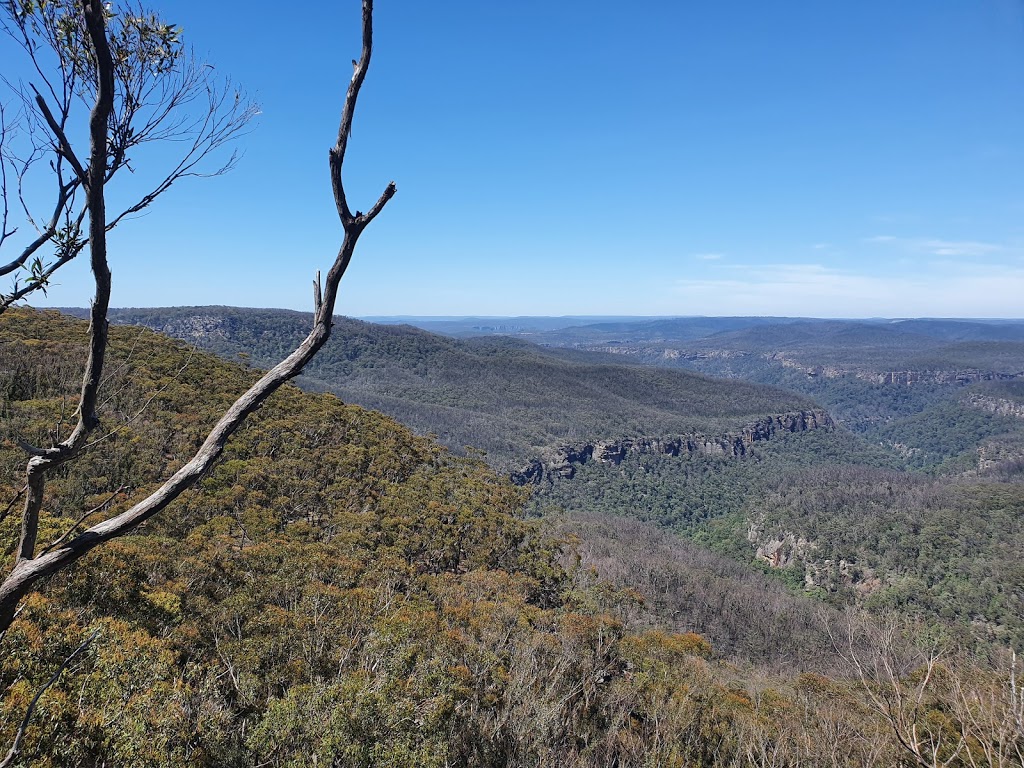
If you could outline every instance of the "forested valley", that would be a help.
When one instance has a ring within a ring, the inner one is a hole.
[[[819,320],[787,317],[344,318],[338,301],[359,238],[398,193],[396,181],[366,194],[367,164],[345,165],[358,102],[374,51],[374,0],[361,0],[360,24],[327,5],[314,20],[267,5],[182,4],[174,10],[233,44],[234,61],[267,76],[273,140],[256,146],[258,174],[170,205],[169,218],[139,236],[133,228],[171,188],[231,172],[262,108],[213,64],[197,57],[181,26],[135,4],[99,0],[11,0],[0,7],[0,768],[1024,768],[1024,324],[1020,320]],[[613,306],[631,285],[644,312],[728,295],[729,305],[869,313],[865,285],[907,308],[900,288],[1015,311],[1020,239],[995,225],[1002,242],[864,232],[894,218],[832,201],[846,221],[793,264],[767,263],[784,242],[765,239],[793,211],[830,199],[824,188],[870,158],[804,170],[818,200],[771,209],[800,156],[837,131],[749,118],[778,112],[773,88],[817,68],[772,73],[698,4],[689,44],[646,37],[682,26],[677,3],[646,10],[629,68],[606,55],[579,25],[620,40],[636,19],[554,4],[538,20],[514,3],[381,9],[396,63],[380,68],[388,90],[354,133],[410,174],[411,206],[395,206],[394,239],[369,244],[384,291],[363,307],[593,292],[585,301]],[[310,269],[312,313],[230,307],[111,309],[113,298],[307,305],[277,281],[286,264]],[[301,166],[330,101],[327,219]],[[825,31],[849,26],[780,7],[763,20],[826,51]],[[943,153],[1009,159],[993,135]],[[970,200],[941,201],[935,217],[966,226]],[[687,257],[686,249],[724,236],[753,239]],[[857,275],[839,266],[845,246],[876,271]],[[684,78],[686,111],[661,112]],[[586,258],[587,270],[557,276],[551,264]],[[645,55],[706,54],[669,68]],[[712,83],[725,69],[772,81]],[[525,39],[546,40],[544,57],[523,57]],[[760,264],[732,262],[725,251],[759,252]],[[864,177],[873,206],[889,185]],[[801,143],[776,153],[749,140]],[[735,87],[739,112],[717,113]],[[1015,188],[996,206],[1019,213]],[[845,159],[863,136],[833,145]],[[450,265],[492,269],[464,278]]]
[[[541,348],[510,338],[455,339],[337,319],[343,332],[299,382],[312,393],[289,389],[245,427],[216,471],[176,509],[86,561],[31,600],[7,636],[5,721],[11,729],[34,691],[89,631],[102,627],[101,638],[47,694],[46,715],[31,727],[34,760],[62,766],[104,758],[125,764],[296,765],[353,765],[795,765],[1018,765],[1021,747],[1018,661],[1022,638],[1021,468],[1015,379],[962,380],[903,393],[904,383],[863,383],[881,402],[903,404],[903,413],[935,425],[956,406],[964,415],[927,465],[850,418],[796,423],[778,415],[822,412],[810,393],[618,361],[608,353]],[[108,516],[172,467],[224,401],[306,321],[298,314],[206,308],[113,312],[114,319],[157,326],[229,358],[223,363],[137,325],[114,328],[118,361],[106,410],[114,468],[81,464],[59,479],[64,507],[48,510],[48,531],[56,539],[83,509]],[[76,320],[21,310],[4,315],[4,405],[10,440],[55,430],[75,381]],[[426,438],[355,404],[360,392],[381,411],[393,404]],[[507,478],[532,457],[543,470],[516,486]],[[10,448],[6,494],[18,495],[17,450]],[[891,417],[885,424],[908,446],[917,437],[895,431],[914,420]],[[489,425],[480,448],[458,424]],[[570,434],[545,426],[553,412],[578,428]],[[541,410],[529,419],[533,376]],[[446,435],[455,453],[432,442],[431,433]],[[692,450],[668,451],[686,435]]]

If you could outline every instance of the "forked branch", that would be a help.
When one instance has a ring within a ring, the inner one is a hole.
[[[18,603],[41,579],[73,563],[100,544],[127,533],[165,508],[200,478],[220,456],[229,438],[250,414],[259,408],[278,388],[301,372],[330,336],[338,289],[363,229],[378,215],[397,190],[391,182],[367,214],[348,212],[341,172],[357,98],[366,74],[372,48],[372,20],[373,0],[362,0],[362,53],[351,79],[344,104],[337,143],[330,151],[331,179],[345,236],[325,281],[311,332],[287,358],[265,374],[225,412],[194,456],[155,492],[120,514],[95,525],[49,551],[35,557],[34,548],[39,506],[29,507],[38,490],[38,501],[41,505],[42,481],[33,487],[33,466],[48,468],[69,459],[81,444],[83,434],[96,425],[96,388],[102,373],[102,360],[106,345],[106,315],[110,277],[106,265],[104,213],[102,195],[103,186],[93,166],[89,170],[90,245],[96,290],[90,329],[91,352],[81,397],[79,426],[65,442],[30,460],[28,512],[34,510],[34,519],[22,521],[32,526],[30,545],[26,546],[24,533],[18,562],[0,587],[0,632],[10,625]],[[84,0],[92,10],[89,29],[100,55],[107,42],[101,28],[97,34],[91,21],[102,17],[100,0]],[[92,125],[94,142],[101,137],[96,132],[103,114],[99,96]],[[98,55],[99,69],[103,69],[102,56]]]
[[[7,203],[6,172],[9,165],[17,182],[25,221],[37,229],[37,237],[0,269],[0,275],[11,274],[15,281],[9,291],[0,295],[0,312],[36,291],[46,289],[52,275],[84,250],[73,221],[81,221],[88,206],[75,199],[75,192],[91,180],[84,153],[73,148],[74,131],[69,130],[83,103],[92,109],[99,98],[99,82],[106,77],[112,93],[104,150],[103,182],[108,184],[123,167],[133,171],[132,152],[151,142],[173,144],[182,150],[164,171],[155,175],[148,191],[105,220],[107,230],[145,209],[181,178],[217,176],[234,167],[237,152],[210,168],[206,163],[227,144],[240,136],[258,112],[257,107],[227,81],[218,84],[213,68],[197,60],[182,46],[179,29],[145,10],[133,0],[104,4],[106,43],[112,62],[112,72],[101,63],[84,10],[89,4],[83,0],[49,0],[44,3],[0,0],[0,28],[22,47],[35,70],[38,84],[14,85],[0,74],[0,81],[22,102],[26,130],[17,145],[8,140],[3,148],[4,211]],[[23,193],[37,185],[23,183],[32,171],[49,167],[57,181],[56,202],[48,219],[34,214]],[[43,256],[41,249],[50,242],[57,246],[54,257]]]

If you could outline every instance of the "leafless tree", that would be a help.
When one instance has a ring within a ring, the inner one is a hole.
[[[843,628],[829,627],[834,649],[848,666],[848,670],[859,685],[870,707],[886,724],[906,757],[922,768],[941,768],[961,764],[968,745],[965,735],[939,704],[951,699],[950,674],[951,649],[941,641],[929,637],[927,631],[911,626],[912,637],[907,637],[907,629],[893,621],[881,626],[850,613]],[[866,634],[871,636],[866,651],[863,639]]]
[[[89,183],[94,158],[105,187],[124,169],[135,171],[133,159],[150,144],[161,143],[183,148],[169,166],[144,174],[151,181],[102,218],[106,232],[145,208],[181,178],[220,175],[234,166],[237,156],[233,151],[217,162],[213,156],[243,133],[258,109],[227,81],[218,82],[214,68],[199,61],[184,49],[179,29],[135,4],[104,5],[105,54],[95,49],[80,0],[2,0],[2,31],[25,55],[27,82],[3,78],[12,114],[0,116],[0,180],[4,197],[0,245],[19,243],[12,259],[0,266],[0,277],[11,276],[10,289],[0,293],[0,312],[37,291],[45,291],[54,273],[81,253],[90,241],[82,226],[90,213]],[[105,140],[98,158],[75,151],[92,139],[84,130],[90,110],[94,113],[106,77]],[[14,238],[19,228],[9,228],[11,197],[32,234]]]
[[[997,674],[979,675],[976,668],[964,660],[954,666],[951,684],[950,706],[960,725],[962,737],[967,745],[963,762],[973,768],[1010,768],[1024,765],[1024,685],[1020,682],[1021,667],[1015,652],[1005,653]]]
[[[106,212],[105,187],[115,171],[128,163],[127,154],[139,132],[124,121],[133,106],[116,101],[121,88],[126,88],[117,64],[118,34],[125,20],[113,24],[102,0],[79,0],[81,60],[67,62],[76,89],[70,97],[57,89],[48,95],[58,101],[85,93],[94,96],[89,121],[89,155],[82,161],[70,146],[60,110],[47,120],[51,143],[57,147],[55,166],[72,166],[66,177],[57,175],[58,222],[87,222],[87,239],[80,249],[88,247],[96,293],[91,307],[88,356],[78,403],[78,423],[67,438],[49,447],[22,445],[28,455],[21,532],[14,565],[0,585],[0,633],[11,624],[19,601],[44,578],[70,565],[97,546],[126,533],[165,508],[204,474],[221,454],[230,435],[280,386],[298,374],[329,338],[339,284],[349,264],[360,235],[397,191],[391,182],[367,213],[351,210],[341,177],[357,100],[369,66],[372,48],[372,0],[362,1],[362,52],[349,81],[336,142],[329,152],[329,168],[337,211],[344,230],[343,241],[322,285],[318,276],[315,285],[313,330],[297,348],[241,395],[219,420],[194,456],[150,495],[126,510],[41,553],[37,547],[38,524],[47,475],[81,453],[98,424],[97,405],[107,343],[107,315],[111,281],[107,260],[106,232],[126,215],[146,205],[177,178],[192,172],[188,160],[138,203],[111,217]],[[165,25],[146,14],[140,23],[157,29],[154,40],[166,39],[177,44]],[[84,196],[80,212],[66,218],[66,196]],[[159,45],[154,43],[149,64],[159,69],[164,61]],[[214,119],[220,99],[213,100],[210,121]],[[8,9],[24,7],[29,0],[22,0]],[[210,144],[197,144],[199,153]]]

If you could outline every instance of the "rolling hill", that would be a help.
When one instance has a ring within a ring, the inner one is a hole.
[[[740,382],[720,382],[692,372],[612,364],[609,358],[541,348],[523,341],[499,336],[457,340],[405,326],[381,326],[338,317],[331,341],[297,383],[310,390],[331,392],[350,402],[383,411],[423,434],[435,434],[441,442],[459,451],[467,446],[486,451],[492,462],[504,469],[516,469],[537,456],[582,441],[628,437],[703,436],[716,439],[770,416],[816,409],[812,400],[775,388]],[[310,317],[296,312],[210,307],[111,311],[113,322],[150,327],[226,357],[261,366],[271,366],[306,333]]]
[[[247,422],[202,484],[140,529],[97,550],[27,599],[10,630],[0,637],[0,738],[10,740],[31,697],[85,637],[98,638],[50,688],[24,736],[23,762],[45,768],[94,765],[231,767],[266,765],[434,766],[569,765],[579,768],[642,764],[741,765],[764,751],[818,768],[840,751],[859,765],[903,759],[889,722],[831,644],[829,632],[850,633],[850,651],[869,657],[882,630],[867,621],[845,627],[843,615],[786,593],[781,584],[638,523],[591,515],[542,523],[522,518],[524,495],[477,460],[456,457],[387,417],[286,386]],[[253,372],[139,328],[112,328],[101,443],[52,478],[40,531],[56,538],[86,512],[89,523],[118,512],[183,461],[224,406],[253,379]],[[56,314],[14,310],[0,316],[0,490],[16,500],[24,458],[13,439],[21,435],[42,443],[58,428],[77,383],[86,326]],[[977,702],[1004,682],[1005,671],[961,654],[953,678]],[[911,716],[923,726],[940,716],[953,727],[975,727],[977,711],[951,710],[939,689],[925,687]],[[901,640],[899,690],[912,690],[921,655]],[[17,540],[16,514],[0,517],[0,538]],[[720,648],[693,632],[702,629]]]

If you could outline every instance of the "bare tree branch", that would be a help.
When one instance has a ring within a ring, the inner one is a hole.
[[[184,151],[149,191],[115,215],[106,217],[108,231],[133,214],[140,212],[182,178],[216,176],[228,172],[238,160],[235,152],[211,169],[206,167],[210,157],[245,133],[259,109],[228,81],[218,86],[212,68],[197,61],[180,43],[180,30],[130,0],[123,0],[118,9],[106,9],[105,27],[113,64],[112,102],[105,145],[104,180],[109,183],[121,168],[131,168],[132,151],[152,142],[183,143]],[[52,139],[45,145],[29,131],[19,163],[13,150],[7,151],[12,168],[20,166],[18,192],[26,220],[35,226],[31,207],[24,195],[24,178],[48,155],[58,182],[58,196],[47,225],[38,228],[38,236],[0,270],[0,275],[13,274],[16,279],[8,294],[0,294],[0,312],[48,285],[53,274],[81,253],[71,221],[76,218],[74,195],[77,187],[88,183],[88,173],[76,154],[66,125],[78,111],[77,103],[95,105],[100,68],[80,0],[58,0],[28,5],[9,0],[0,5],[6,15],[1,27],[25,50],[42,83],[46,98],[35,86],[21,87],[0,79],[23,102],[29,126],[35,125]],[[58,251],[52,261],[36,254],[47,242],[55,242]],[[43,57],[56,59],[56,75],[48,74]],[[61,167],[66,159],[75,175],[66,181]],[[62,217],[70,223],[63,230],[58,227]],[[30,273],[19,279],[23,269]]]
[[[107,314],[111,287],[110,272],[107,262],[105,200],[104,194],[107,151],[106,141],[108,121],[112,110],[114,93],[113,63],[105,31],[105,12],[101,0],[85,0],[84,13],[97,63],[97,82],[96,101],[90,116],[90,148],[86,205],[89,212],[89,245],[95,293],[90,315],[89,348],[78,407],[79,420],[71,434],[59,444],[41,452],[34,451],[26,466],[27,493],[22,518],[22,528],[16,564],[31,561],[35,555],[39,516],[42,505],[47,472],[73,458],[81,447],[87,434],[99,424],[96,406],[106,351],[108,330]]]
[[[948,650],[938,642],[929,642],[917,631],[914,643],[906,642],[901,634],[901,628],[893,620],[880,628],[873,628],[867,621],[859,620],[850,612],[842,636],[837,636],[832,626],[827,627],[834,649],[847,665],[865,695],[871,708],[885,723],[908,759],[921,768],[942,768],[956,763],[968,747],[967,740],[961,733],[955,743],[948,743],[943,728],[932,723],[928,715],[937,697],[935,678]],[[857,647],[857,639],[870,632],[870,650]]]
[[[84,435],[97,426],[96,399],[106,345],[106,317],[110,286],[106,256],[102,161],[103,119],[109,112],[108,84],[100,84],[91,122],[92,141],[87,202],[90,216],[89,239],[96,290],[90,321],[90,351],[80,401],[78,426],[64,442],[28,460],[27,476],[29,489],[23,516],[23,534],[17,563],[0,586],[0,631],[9,626],[19,601],[38,581],[78,560],[98,545],[129,532],[166,507],[192,485],[212,466],[240,424],[283,384],[298,374],[330,337],[338,289],[362,231],[396,193],[395,183],[390,183],[368,214],[350,215],[346,205],[339,204],[339,215],[344,231],[343,241],[328,273],[310,334],[290,355],[264,375],[230,407],[209,434],[195,455],[156,491],[127,510],[94,526],[51,550],[35,557],[35,540],[45,472],[73,457],[83,445]],[[343,108],[338,140],[330,155],[330,169],[336,200],[345,201],[341,170],[356,101],[369,63],[372,46],[372,0],[363,0],[362,57],[351,80]],[[84,0],[90,35],[96,55],[97,67],[102,78],[112,78],[100,0]]]
[[[16,732],[14,742],[6,757],[0,763],[0,768],[7,768],[12,765],[20,751],[23,738],[36,707],[43,694],[54,684],[74,660],[78,656],[99,636],[101,630],[97,629],[69,655],[51,677],[35,694]]]
[[[83,184],[88,184],[88,175],[75,153],[61,125],[57,122],[42,96],[34,85],[30,86],[35,95],[35,101],[54,136],[58,140],[60,153],[69,161]]]
[[[7,505],[0,516],[0,522],[2,522],[10,513],[27,489],[27,484],[17,491],[15,495]]]
[[[122,485],[100,504],[84,512],[66,532],[43,549],[42,555],[58,546],[62,543],[73,533],[78,529],[85,520],[109,507],[117,497],[129,487]]]
[[[336,145],[330,150],[330,166],[333,190],[338,213],[343,223],[353,219],[347,201],[342,179],[342,170],[348,142],[352,129],[357,98],[367,73],[372,53],[372,2],[368,4],[364,1],[362,24],[362,50],[359,62],[354,62],[354,70],[347,91],[341,117]]]
[[[186,360],[173,376],[162,386],[150,395],[137,411],[114,429],[83,446],[82,451],[91,449],[102,442],[121,432],[133,423],[145,413],[151,403],[175,381],[180,378],[181,374],[188,368],[195,353],[194,347],[189,350]]]
[[[0,248],[8,237],[15,234],[18,229],[8,230],[9,216],[8,188],[7,177],[8,158],[5,146],[8,141],[8,126],[6,112],[2,103],[0,103],[0,191],[2,210],[0,217]]]

